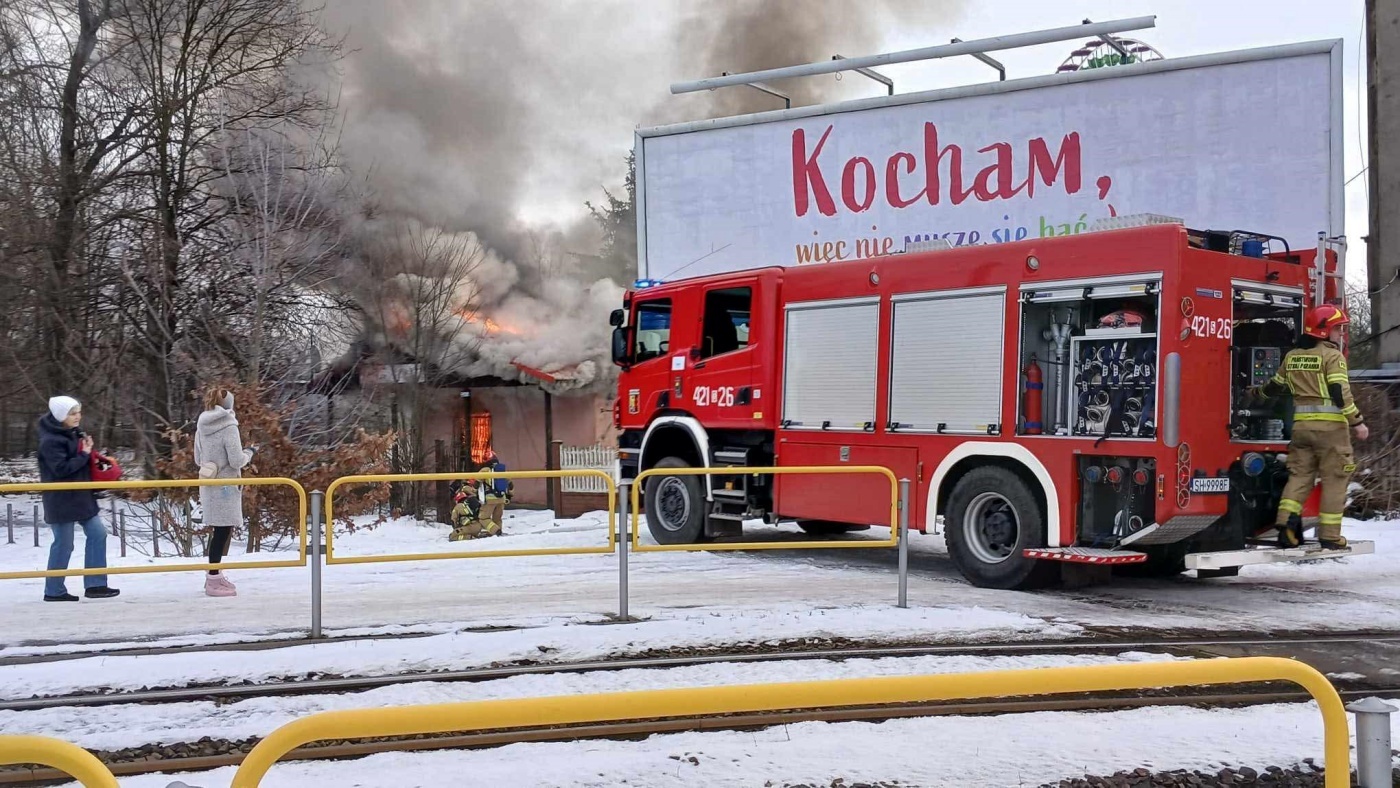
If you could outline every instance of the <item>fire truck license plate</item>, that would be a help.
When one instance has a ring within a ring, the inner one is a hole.
[[[1190,489],[1192,493],[1200,493],[1204,494],[1215,493],[1229,493],[1229,481],[1228,477],[1196,477],[1191,480]]]

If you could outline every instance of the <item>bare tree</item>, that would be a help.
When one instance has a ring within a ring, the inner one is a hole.
[[[221,199],[214,186],[227,174],[217,153],[225,135],[292,128],[317,129],[327,124],[333,107],[316,87],[299,82],[295,76],[309,64],[337,58],[340,46],[321,30],[317,9],[306,10],[297,0],[125,0],[126,15],[116,22],[128,43],[120,59],[150,116],[140,135],[142,155],[138,168],[150,201],[134,259],[124,260],[122,275],[133,297],[125,313],[133,336],[145,363],[144,415],[158,455],[168,454],[167,429],[179,421],[183,405],[177,398],[191,361],[181,344],[191,319],[199,283],[210,281],[227,261],[228,250],[218,229],[229,213],[230,203]]]
[[[423,473],[428,467],[428,449],[425,443],[425,428],[435,402],[446,387],[464,382],[464,372],[477,357],[481,338],[493,325],[480,313],[482,290],[479,277],[490,272],[483,270],[486,253],[474,234],[455,234],[406,220],[375,234],[361,254],[363,283],[361,297],[367,319],[380,334],[375,344],[384,350],[384,377],[392,389],[392,404],[398,419],[394,457],[396,472]],[[415,485],[403,505],[421,517],[426,504],[421,488]]]

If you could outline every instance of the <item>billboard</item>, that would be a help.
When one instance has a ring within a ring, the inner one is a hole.
[[[772,265],[805,265],[901,252],[907,243],[945,237],[953,245],[987,244],[1084,232],[1096,219],[1139,213],[1172,215],[1199,229],[1242,229],[1282,236],[1295,246],[1315,247],[1317,233],[1343,234],[1341,46],[1339,39],[1145,63],[641,130],[637,132],[639,276],[665,280]]]

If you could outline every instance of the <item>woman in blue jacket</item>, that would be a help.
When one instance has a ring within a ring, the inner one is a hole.
[[[39,441],[38,464],[41,482],[87,482],[92,480],[90,464],[94,441],[79,429],[82,417],[81,404],[71,397],[59,396],[49,399],[49,413],[40,418],[38,423]],[[49,570],[67,570],[74,545],[74,527],[81,523],[85,536],[85,568],[106,568],[106,530],[99,516],[99,509],[94,492],[90,490],[46,492],[42,495],[45,519],[50,526],[54,537],[47,566]],[[83,577],[86,598],[108,598],[117,596],[119,591],[108,586],[106,575],[87,575]],[[68,593],[64,577],[48,577],[45,584],[44,601],[78,601],[78,597]]]

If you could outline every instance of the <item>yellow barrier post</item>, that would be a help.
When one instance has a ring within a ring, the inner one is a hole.
[[[76,779],[86,788],[119,788],[116,778],[101,761],[85,749],[61,740],[38,736],[6,735],[0,737],[0,765],[38,764],[60,770]]]
[[[616,548],[617,487],[610,473],[592,469],[573,470],[513,471],[502,472],[393,474],[349,476],[338,478],[329,485],[325,493],[325,540],[327,564],[360,564],[468,558],[519,557],[531,556],[609,554]],[[371,556],[337,557],[334,548],[334,492],[341,487],[350,484],[389,483],[418,481],[433,482],[465,480],[581,478],[580,477],[600,478],[604,481],[608,490],[608,543],[604,547],[547,548],[527,550],[513,549]]]
[[[1338,692],[1321,673],[1304,663],[1272,656],[1159,663],[1083,666],[972,673],[871,678],[643,691],[321,712],[281,726],[256,745],[235,774],[231,788],[256,788],[273,764],[295,748],[320,740],[423,735],[502,729],[804,709],[870,706],[910,703],[1274,681],[1289,681],[1306,689],[1317,702],[1324,722],[1325,788],[1346,788],[1350,781],[1349,724]]]
[[[220,564],[202,563],[196,564],[158,565],[10,572],[0,572],[0,580],[102,575],[142,574],[197,571],[209,571],[219,569],[260,569],[305,567],[307,551],[307,493],[297,481],[283,477],[250,477],[234,479],[168,479],[103,482],[17,483],[0,485],[0,495],[83,490],[144,490],[228,486],[284,486],[292,488],[298,498],[298,557],[294,559],[240,562]]]
[[[652,468],[637,475],[632,481],[631,505],[632,517],[632,548],[634,552],[702,551],[798,549],[830,549],[894,547],[899,543],[899,483],[891,470],[882,466],[786,466],[782,467],[706,468]],[[641,496],[646,479],[657,476],[766,475],[811,475],[816,474],[875,474],[884,476],[890,482],[890,538],[881,541],[863,540],[830,540],[791,542],[709,543],[666,545],[642,545],[640,539],[640,524]]]

